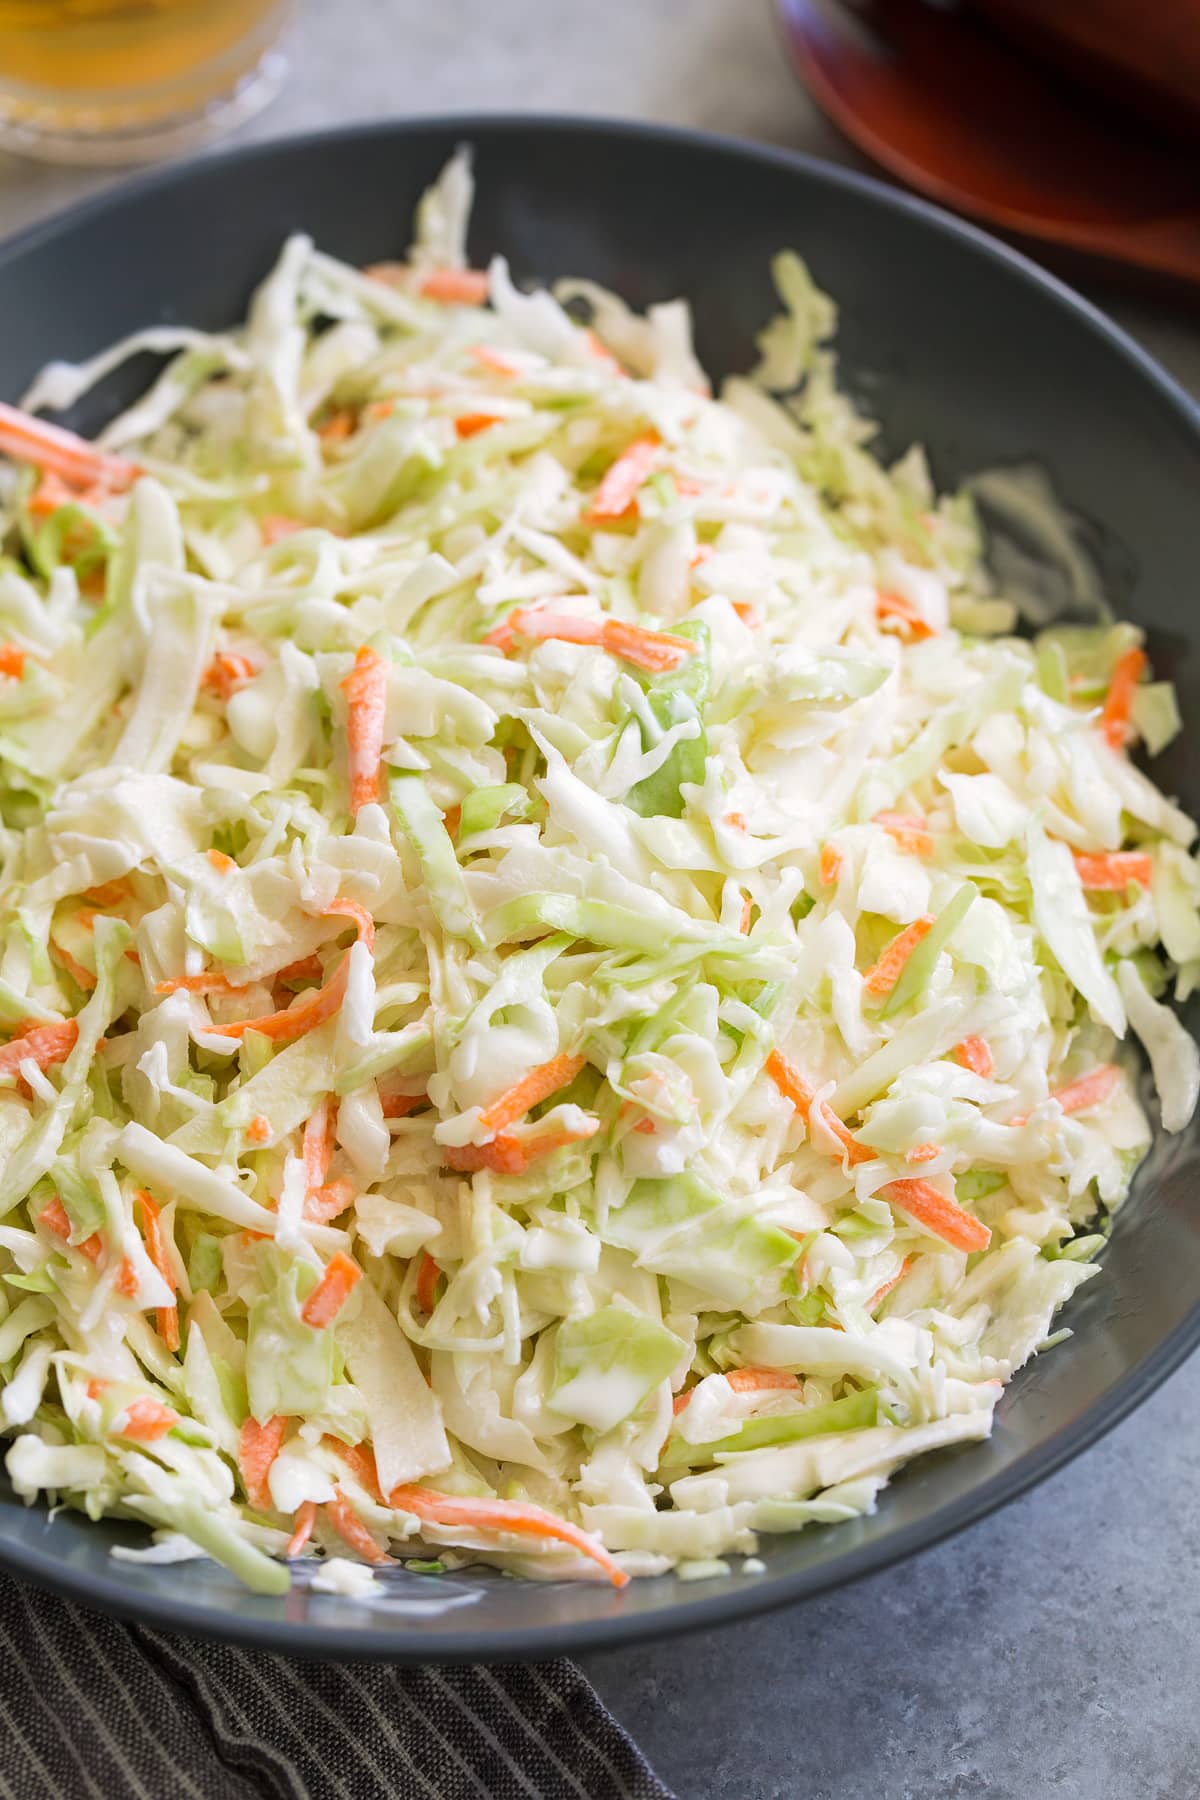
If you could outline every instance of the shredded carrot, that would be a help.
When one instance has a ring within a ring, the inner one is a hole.
[[[758,630],[761,624],[761,616],[751,603],[742,601],[732,601],[731,605],[741,622],[750,630]],[[693,557],[691,566],[695,566],[697,560]]]
[[[599,1130],[599,1120],[590,1119],[580,1128],[558,1127],[533,1132],[521,1137],[501,1132],[491,1142],[481,1146],[443,1147],[442,1154],[446,1166],[458,1172],[471,1172],[485,1168],[501,1174],[522,1174],[533,1161],[567,1145],[588,1140]]]
[[[338,1534],[363,1560],[376,1565],[390,1562],[391,1558],[379,1547],[355,1512],[348,1498],[338,1488],[334,1497],[325,1507],[327,1517]]]
[[[461,823],[461,805],[455,805],[447,808],[443,814],[443,823],[446,831],[451,838],[457,838]]]
[[[227,874],[237,867],[235,859],[227,854],[215,848],[210,848],[206,853],[207,858],[214,869],[220,874]]]
[[[75,1020],[67,1020],[60,1023],[38,1024],[27,1021],[16,1029],[20,1034],[0,1048],[0,1074],[19,1074],[20,1063],[31,1059],[42,1071],[65,1060],[73,1049],[78,1036],[78,1026]],[[20,1082],[22,1089],[28,1093],[27,1085]]]
[[[201,679],[201,687],[226,701],[259,672],[255,663],[246,655],[224,652],[216,652],[210,661]]]
[[[286,1546],[284,1556],[289,1559],[299,1555],[311,1536],[315,1523],[317,1511],[315,1503],[311,1501],[304,1501],[294,1515],[294,1528]]]
[[[797,1375],[782,1370],[759,1367],[732,1368],[724,1373],[730,1387],[737,1392],[749,1392],[776,1389],[794,1389],[799,1385]]]
[[[211,995],[236,996],[248,991],[245,987],[231,983],[225,975],[211,970],[196,975],[171,978],[155,983],[155,993],[168,994],[181,990],[186,992],[204,996]]]
[[[1121,1071],[1114,1064],[1102,1064],[1053,1092],[1052,1097],[1057,1100],[1064,1113],[1073,1114],[1098,1104],[1109,1097],[1118,1085]]]
[[[375,932],[374,919],[364,906],[350,899],[338,897],[322,909],[319,916],[324,917],[344,917],[354,922],[358,938],[370,948],[374,946]]]
[[[536,1105],[573,1081],[586,1064],[584,1056],[562,1053],[531,1070],[518,1082],[502,1093],[481,1112],[479,1123],[484,1130],[492,1134],[501,1132]]]
[[[686,1389],[674,1395],[672,1403],[672,1411],[675,1416],[679,1415],[689,1403],[694,1389]]]
[[[142,1397],[130,1402],[113,1427],[113,1435],[120,1436],[139,1442],[152,1442],[166,1435],[179,1421],[178,1414],[158,1400],[151,1397]]]
[[[821,849],[818,870],[820,882],[826,886],[834,885],[839,879],[844,863],[843,855],[836,845],[828,841]]]
[[[271,546],[288,537],[309,529],[306,522],[288,515],[272,514],[263,517],[260,521],[260,530],[264,544]]]
[[[375,1458],[371,1445],[364,1441],[351,1445],[326,1433],[321,1441],[323,1447],[339,1457],[348,1467],[361,1487],[379,1504],[383,1505],[383,1497],[379,1483]]]
[[[77,435],[5,404],[0,404],[0,451],[14,460],[32,464],[78,487],[98,483],[113,491],[126,490],[142,472],[136,465],[118,456],[105,453]]]
[[[327,1098],[322,1098],[304,1125],[302,1137],[302,1154],[308,1191],[319,1189],[326,1183],[334,1147],[334,1128],[336,1115]]]
[[[81,963],[59,943],[52,939],[50,947],[55,957],[80,988],[89,993],[97,986],[97,978],[94,972]]]
[[[333,1255],[316,1287],[310,1293],[301,1310],[301,1321],[315,1329],[324,1329],[330,1325],[361,1278],[363,1273],[354,1262],[340,1250]]]
[[[732,828],[743,832],[747,830],[747,822],[743,813],[736,811],[731,811],[724,816],[724,823]]]
[[[495,425],[503,422],[503,415],[484,413],[460,414],[455,420],[455,430],[457,438],[464,440],[475,436]]]
[[[238,1463],[248,1502],[256,1511],[267,1512],[275,1510],[268,1479],[271,1468],[280,1451],[288,1423],[285,1417],[277,1415],[260,1424],[252,1415],[242,1424],[238,1446]]]
[[[322,1024],[339,1010],[344,998],[349,966],[348,954],[342,958],[336,971],[325,985],[306,994],[289,1008],[249,1020],[220,1024],[221,1035],[239,1037],[250,1031],[255,1031],[277,1042],[289,1042]],[[374,921],[364,907],[351,900],[338,898],[322,910],[321,917],[348,917],[355,923],[359,938],[370,946],[374,938]]]
[[[748,894],[743,897],[743,905],[739,929],[741,935],[748,935],[750,931],[753,917],[754,902]]]
[[[990,1048],[985,1040],[978,1036],[968,1036],[955,1047],[953,1053],[959,1062],[982,1079],[990,1079],[993,1073],[994,1065]]]
[[[340,409],[332,414],[328,420],[319,427],[317,434],[323,444],[335,445],[346,440],[356,430],[356,420],[354,414],[346,409]]]
[[[648,433],[632,442],[610,466],[606,472],[582,517],[583,524],[603,525],[635,516],[637,511],[636,494],[660,457],[661,443],[657,433]]]
[[[519,371],[512,362],[487,344],[472,346],[470,353],[475,360],[492,373],[507,378],[515,377]]]
[[[282,982],[290,983],[306,980],[320,981],[323,975],[323,966],[319,956],[314,953],[297,960],[275,971],[272,980],[277,983]]]
[[[640,627],[615,619],[598,620],[528,608],[517,608],[481,640],[509,652],[515,633],[536,642],[551,639],[600,647],[612,654],[650,672],[670,672],[678,667],[684,656],[694,653],[697,645],[689,639]]]
[[[875,814],[872,822],[880,825],[900,849],[912,854],[922,856],[933,855],[934,841],[927,828],[925,819],[920,815],[909,815],[886,811]]]
[[[27,652],[12,642],[0,643],[0,675],[19,680],[23,674],[27,658]]]
[[[418,279],[418,291],[422,297],[446,303],[481,306],[486,303],[490,292],[488,271],[480,270],[448,268],[428,271]]]
[[[929,1182],[918,1178],[903,1178],[887,1184],[879,1190],[881,1197],[906,1212],[917,1223],[952,1246],[970,1253],[986,1249],[991,1241],[991,1232],[985,1225],[943,1194]]]
[[[395,410],[396,402],[392,400],[378,400],[368,404],[363,408],[362,417],[373,422],[378,422],[391,416]]]
[[[266,1116],[260,1114],[252,1118],[246,1129],[247,1142],[253,1145],[262,1146],[270,1142],[272,1134],[270,1122]]]
[[[901,1283],[910,1269],[914,1258],[906,1255],[899,1270],[893,1277],[881,1284],[866,1303],[866,1309],[869,1313],[873,1311],[891,1291]]]
[[[94,1263],[98,1262],[103,1255],[104,1245],[97,1232],[76,1244],[71,1244],[72,1224],[60,1197],[56,1193],[38,1216],[39,1222],[49,1231],[71,1247],[78,1250]]]
[[[78,491],[67,486],[58,475],[43,473],[27,502],[27,510],[34,518],[45,518],[63,506],[75,504],[80,497]]]
[[[401,1118],[407,1116],[417,1108],[427,1103],[428,1096],[424,1093],[410,1094],[397,1090],[380,1089],[380,1099],[384,1118]]]
[[[1120,852],[1104,854],[1094,854],[1072,851],[1072,857],[1082,886],[1088,890],[1105,890],[1122,891],[1131,884],[1149,887],[1153,874],[1153,863],[1150,854],[1134,852]]]
[[[115,1291],[126,1298],[135,1298],[140,1290],[136,1270],[129,1256],[122,1256],[114,1284]]]
[[[178,1284],[161,1223],[160,1210],[151,1195],[143,1188],[135,1193],[143,1214],[143,1234],[149,1259],[172,1293],[176,1292]],[[178,1308],[177,1304],[156,1308],[156,1329],[170,1352],[178,1352],[181,1344]]]
[[[615,1588],[626,1586],[630,1577],[597,1540],[577,1526],[538,1507],[518,1502],[446,1495],[420,1486],[399,1486],[388,1495],[388,1505],[412,1514],[423,1522],[451,1528],[494,1530],[503,1534],[555,1540],[572,1547],[598,1564],[606,1573]]]
[[[872,969],[867,972],[864,983],[866,992],[876,998],[885,996],[893,990],[909,957],[928,933],[934,922],[933,915],[925,915],[908,926],[894,937]]]
[[[810,1121],[810,1110],[815,1096],[814,1091],[791,1062],[778,1049],[771,1051],[764,1064],[766,1071],[784,1097],[790,1101],[807,1125]],[[822,1124],[840,1143],[846,1159],[851,1165],[875,1159],[876,1153],[859,1142],[828,1105],[823,1103],[820,1115]]]
[[[942,1147],[933,1142],[923,1142],[910,1147],[906,1153],[905,1159],[911,1166],[935,1160],[942,1152]]]
[[[111,1384],[107,1379],[92,1376],[88,1381],[86,1391],[88,1399],[97,1400],[108,1389]]]
[[[416,1288],[417,1303],[421,1310],[427,1317],[433,1313],[436,1302],[436,1287],[442,1271],[427,1250],[423,1250],[419,1267]]]
[[[98,908],[116,905],[130,897],[132,892],[132,883],[127,875],[96,886],[85,891],[83,898]]]
[[[352,813],[357,814],[361,807],[378,799],[386,714],[388,663],[364,645],[357,652],[354,667],[340,684],[348,702],[346,729]]]
[[[881,588],[877,590],[875,609],[877,620],[883,629],[889,629],[894,625],[901,635],[914,642],[930,638],[935,635],[934,629],[911,603],[895,592]]]
[[[1120,749],[1126,745],[1131,734],[1130,718],[1136,688],[1147,665],[1146,653],[1140,648],[1130,648],[1119,657],[1114,668],[1106,698],[1101,712],[1100,728],[1107,742],[1115,749]]]
[[[306,1194],[303,1209],[303,1217],[310,1222],[327,1223],[336,1218],[347,1209],[356,1197],[356,1190],[350,1182],[344,1179],[339,1179],[309,1190]]]

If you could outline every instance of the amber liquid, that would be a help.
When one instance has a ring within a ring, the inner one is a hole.
[[[285,0],[0,0],[0,110],[9,120],[24,121],[35,128],[96,133],[129,131],[187,117],[227,97],[254,71],[282,25],[288,7]]]

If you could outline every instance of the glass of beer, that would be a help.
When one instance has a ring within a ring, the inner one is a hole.
[[[237,124],[265,105],[277,90],[286,64],[277,45],[291,7],[290,0],[0,0],[0,147],[51,160],[96,164],[146,161],[187,148]]]

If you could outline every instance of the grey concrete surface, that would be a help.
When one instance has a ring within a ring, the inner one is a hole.
[[[720,1632],[585,1658],[583,1667],[682,1800],[1189,1800],[1200,1795],[1200,1393],[1194,1366],[1181,1371],[1131,1421],[1037,1491],[948,1544],[854,1588]],[[282,98],[241,135],[260,139],[341,121],[457,110],[552,111],[637,116],[736,133],[859,164],[794,84],[782,59],[768,0],[610,0],[602,7],[543,0],[301,0],[292,41],[292,76]],[[1095,287],[1091,295],[1200,395],[1200,317]],[[113,179],[0,158],[0,236]]]

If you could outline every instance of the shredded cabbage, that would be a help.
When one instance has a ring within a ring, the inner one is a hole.
[[[0,1414],[16,1493],[150,1524],[159,1561],[205,1553],[268,1593],[288,1586],[287,1557],[326,1558],[325,1586],[362,1591],[346,1559],[453,1552],[532,1574],[716,1573],[767,1534],[862,1514],[907,1457],[987,1435],[1000,1385],[1048,1339],[1054,1314],[1084,1279],[1151,1137],[1122,1040],[1128,1023],[1147,1050],[1167,1131],[1187,1125],[1200,1087],[1200,1056],[1161,995],[1194,988],[1200,969],[1200,886],[1191,823],[1128,759],[1137,733],[1156,751],[1179,725],[1170,687],[1145,680],[1139,632],[1107,621],[1011,636],[1019,598],[987,569],[970,498],[936,495],[919,451],[885,469],[834,376],[833,307],[790,253],[775,264],[785,314],[763,333],[757,374],[709,397],[681,302],[640,316],[589,282],[524,294],[499,258],[487,276],[466,266],[470,163],[460,152],[421,207],[409,260],[362,273],[292,238],[237,331],[142,333],[79,369],[55,364],[32,390],[35,404],[69,403],[132,353],[175,353],[147,396],[105,430],[108,475],[83,492],[25,470],[5,487],[0,666]]]

